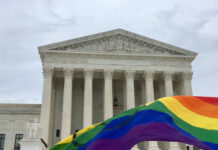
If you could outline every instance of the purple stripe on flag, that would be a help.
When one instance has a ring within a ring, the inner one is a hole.
[[[183,142],[185,143],[194,145],[205,150],[210,150],[210,148],[199,140],[189,137],[185,135],[168,125],[164,123],[158,122],[155,123],[143,124],[136,126],[123,136],[119,138],[109,139],[99,139],[90,144],[90,146],[86,149],[89,150],[126,150],[130,149],[137,143],[144,141],[172,141]]]

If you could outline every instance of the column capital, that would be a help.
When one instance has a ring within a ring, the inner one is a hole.
[[[113,76],[114,70],[112,69],[105,69],[104,72],[104,78],[107,79],[111,79]]]
[[[166,71],[162,74],[164,75],[164,79],[167,80],[171,80],[172,78],[173,73],[175,72],[171,71]]]
[[[183,79],[186,80],[192,80],[193,72],[185,72],[181,73],[183,74]]]
[[[127,70],[126,69],[125,74],[126,79],[134,79],[135,74],[135,70]]]
[[[47,67],[43,68],[43,74],[44,78],[51,78],[53,75],[54,69],[50,67]]]
[[[71,79],[73,76],[73,68],[63,68],[64,73],[64,77],[68,79]]]
[[[146,80],[153,80],[153,76],[155,72],[152,70],[148,70],[144,71],[144,76]]]
[[[88,68],[87,68],[83,70],[84,72],[84,74],[85,78],[90,79],[92,78],[94,73],[94,69]]]

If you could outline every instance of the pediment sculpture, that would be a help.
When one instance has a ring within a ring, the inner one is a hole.
[[[49,49],[52,50],[64,50],[73,51],[90,52],[119,53],[145,54],[158,55],[185,55],[185,54],[162,47],[152,44],[149,43],[139,39],[124,35],[120,34],[116,34],[118,35],[113,35],[100,38],[77,42],[63,46]]]

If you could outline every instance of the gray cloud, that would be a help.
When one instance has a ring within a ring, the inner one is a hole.
[[[198,52],[199,54],[193,64],[194,77],[193,78],[193,87],[194,95],[198,95],[217,96],[217,91],[218,89],[214,83],[217,81],[218,69],[217,63],[218,63],[217,57],[218,53],[217,49],[218,47],[217,39],[218,31],[215,29],[218,25],[218,13],[217,8],[213,6],[218,4],[212,4],[207,7],[199,6],[196,10],[196,6],[192,5],[183,5],[175,4],[173,8],[169,10],[158,13],[158,19],[161,23],[161,27],[164,29],[161,34],[160,40],[163,38],[165,42],[180,46]]]
[[[0,77],[0,101],[5,101],[31,103],[41,103],[42,86],[43,80],[42,78],[41,63],[37,49],[38,46],[64,40],[105,31],[117,28],[121,28],[171,44],[198,52],[199,54],[197,58],[193,63],[194,78],[193,79],[193,90],[195,95],[217,96],[218,86],[216,86],[218,73],[217,61],[218,51],[217,52],[218,44],[218,32],[217,28],[218,24],[218,1],[214,0],[194,0],[190,1],[186,0],[170,0],[166,1],[158,0],[155,1],[151,0],[146,1],[142,0],[133,1],[129,0],[77,0],[73,1],[69,0],[64,0],[60,1],[54,0],[1,0],[0,3],[0,68],[1,72]]]

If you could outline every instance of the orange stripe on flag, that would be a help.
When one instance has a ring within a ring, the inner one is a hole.
[[[213,118],[218,118],[218,113],[214,113],[214,112],[218,112],[218,106],[208,103],[198,97],[186,96],[174,96],[178,101],[188,109],[193,112],[197,113],[197,114]]]

